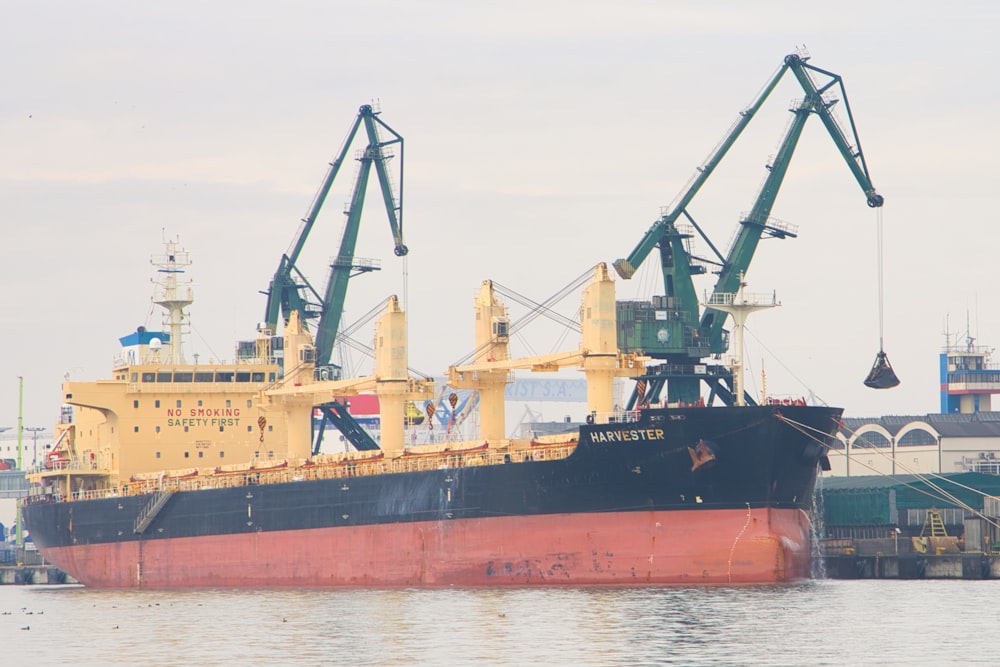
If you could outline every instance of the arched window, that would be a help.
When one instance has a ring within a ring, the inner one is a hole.
[[[903,447],[910,446],[916,446],[937,445],[937,439],[933,434],[922,428],[918,428],[910,431],[897,440],[897,446]]]
[[[866,448],[889,447],[891,442],[883,435],[876,431],[866,431],[858,434],[857,438],[851,447],[858,449]]]

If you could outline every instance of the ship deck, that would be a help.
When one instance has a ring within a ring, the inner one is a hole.
[[[397,456],[386,457],[381,451],[376,456],[322,455],[300,462],[268,461],[226,469],[166,471],[121,481],[106,488],[75,492],[70,496],[53,493],[28,495],[27,502],[52,502],[86,500],[161,492],[193,491],[316,480],[371,476],[441,469],[501,465],[515,461],[553,461],[568,458],[576,449],[578,443],[575,439],[569,442],[551,443],[532,441],[505,440],[499,443],[486,443],[470,448],[447,448],[436,451],[405,450]],[[73,467],[69,461],[61,469],[36,471],[28,477],[46,478],[72,476],[108,476],[108,471],[95,470],[87,466]]]

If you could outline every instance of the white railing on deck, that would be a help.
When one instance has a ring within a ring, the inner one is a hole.
[[[588,421],[595,424],[626,423],[632,423],[640,421],[641,410],[618,410],[609,412],[594,412],[590,415],[594,418]]]

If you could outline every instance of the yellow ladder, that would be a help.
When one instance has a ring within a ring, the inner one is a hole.
[[[935,509],[928,509],[921,532],[921,537],[924,537],[929,528],[929,537],[947,537],[947,535],[940,512]]]

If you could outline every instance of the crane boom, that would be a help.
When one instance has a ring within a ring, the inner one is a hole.
[[[408,251],[402,240],[401,211],[394,197],[386,163],[388,158],[383,149],[398,142],[402,146],[402,137],[377,118],[366,104],[359,115],[364,122],[369,143],[359,158],[360,167],[347,214],[347,221],[338,253],[333,263],[322,304],[315,340],[318,366],[329,365],[340,324],[349,280],[355,275],[376,269],[372,263],[356,261],[354,256],[371,168],[375,167],[395,245],[393,250],[397,256],[405,256]],[[385,128],[394,136],[383,142],[378,135],[376,123]]]
[[[402,221],[402,154],[403,138],[379,118],[372,105],[362,105],[339,152],[332,162],[288,252],[283,254],[268,289],[264,324],[272,334],[277,332],[279,314],[286,323],[292,312],[298,312],[303,322],[316,317],[316,349],[318,366],[329,365],[342,316],[348,281],[352,276],[379,268],[374,262],[357,262],[354,255],[371,166],[375,167],[393,238],[395,256],[404,256],[409,252],[403,240]],[[333,184],[362,125],[369,143],[359,156],[360,167],[347,212],[347,221],[337,254],[333,262],[328,282],[322,294],[308,281],[296,265]],[[399,144],[400,156],[398,198],[394,192],[392,180],[386,163],[393,156],[384,150],[393,144]],[[379,128],[385,129],[392,137],[383,141],[379,135]]]
[[[297,233],[289,252],[283,254],[268,290],[265,314],[265,321],[271,332],[275,332],[279,314],[287,321],[291,311],[296,311],[305,316],[306,304],[292,275],[303,248],[349,149],[362,122],[362,114],[359,112],[336,158],[330,163],[330,167]]]
[[[789,66],[786,61],[765,85],[752,104],[740,112],[739,116],[703,164],[699,166],[689,185],[670,210],[661,217],[647,232],[641,241],[627,258],[616,260],[613,264],[616,271],[622,278],[630,279],[634,273],[661,239],[668,226],[673,224],[684,211],[747,126],[786,72]]]
[[[790,111],[795,115],[772,163],[768,168],[768,174],[749,214],[741,224],[740,232],[720,273],[713,294],[735,292],[740,282],[740,276],[746,272],[763,232],[768,229],[767,222],[806,121],[814,113],[820,118],[865,195],[869,207],[880,207],[885,201],[877,192],[872,184],[860,149],[853,149],[830,110],[835,102],[824,99],[823,94],[835,86],[839,87],[849,114],[840,76],[812,67],[795,54],[786,57],[785,61],[806,93],[801,103]],[[716,317],[717,311],[706,308],[701,319],[701,330],[707,330],[711,349],[725,352],[721,335],[725,317]],[[810,69],[832,77],[830,81],[820,90],[809,75]],[[851,127],[855,145],[859,145],[852,117]]]
[[[701,381],[706,381],[724,400],[734,400],[731,383],[728,389],[721,384],[729,379],[726,374],[704,364],[702,359],[728,350],[728,333],[723,330],[726,314],[707,307],[702,313],[692,277],[705,272],[704,261],[692,255],[690,241],[694,234],[679,219],[684,216],[721,259],[714,295],[734,292],[748,268],[762,237],[784,238],[797,236],[789,226],[772,221],[770,215],[808,117],[818,115],[865,195],[869,207],[880,207],[885,202],[872,184],[840,76],[809,65],[804,55],[792,54],[785,57],[782,64],[751,105],[733,125],[673,205],[651,228],[628,257],[613,263],[620,276],[629,279],[655,246],[659,248],[665,294],[650,303],[630,301],[618,302],[619,346],[624,351],[635,351],[666,362],[650,372],[647,396],[633,396],[633,400],[658,400],[660,392],[667,387],[667,401],[694,402],[699,398]],[[791,71],[804,92],[803,99],[788,110],[794,114],[752,208],[740,222],[740,229],[726,257],[722,257],[688,211],[691,201],[785,73]],[[841,100],[848,114],[850,134],[845,133],[830,110]],[[811,73],[830,77],[821,87],[816,85]],[[836,89],[837,99],[829,91]]]

